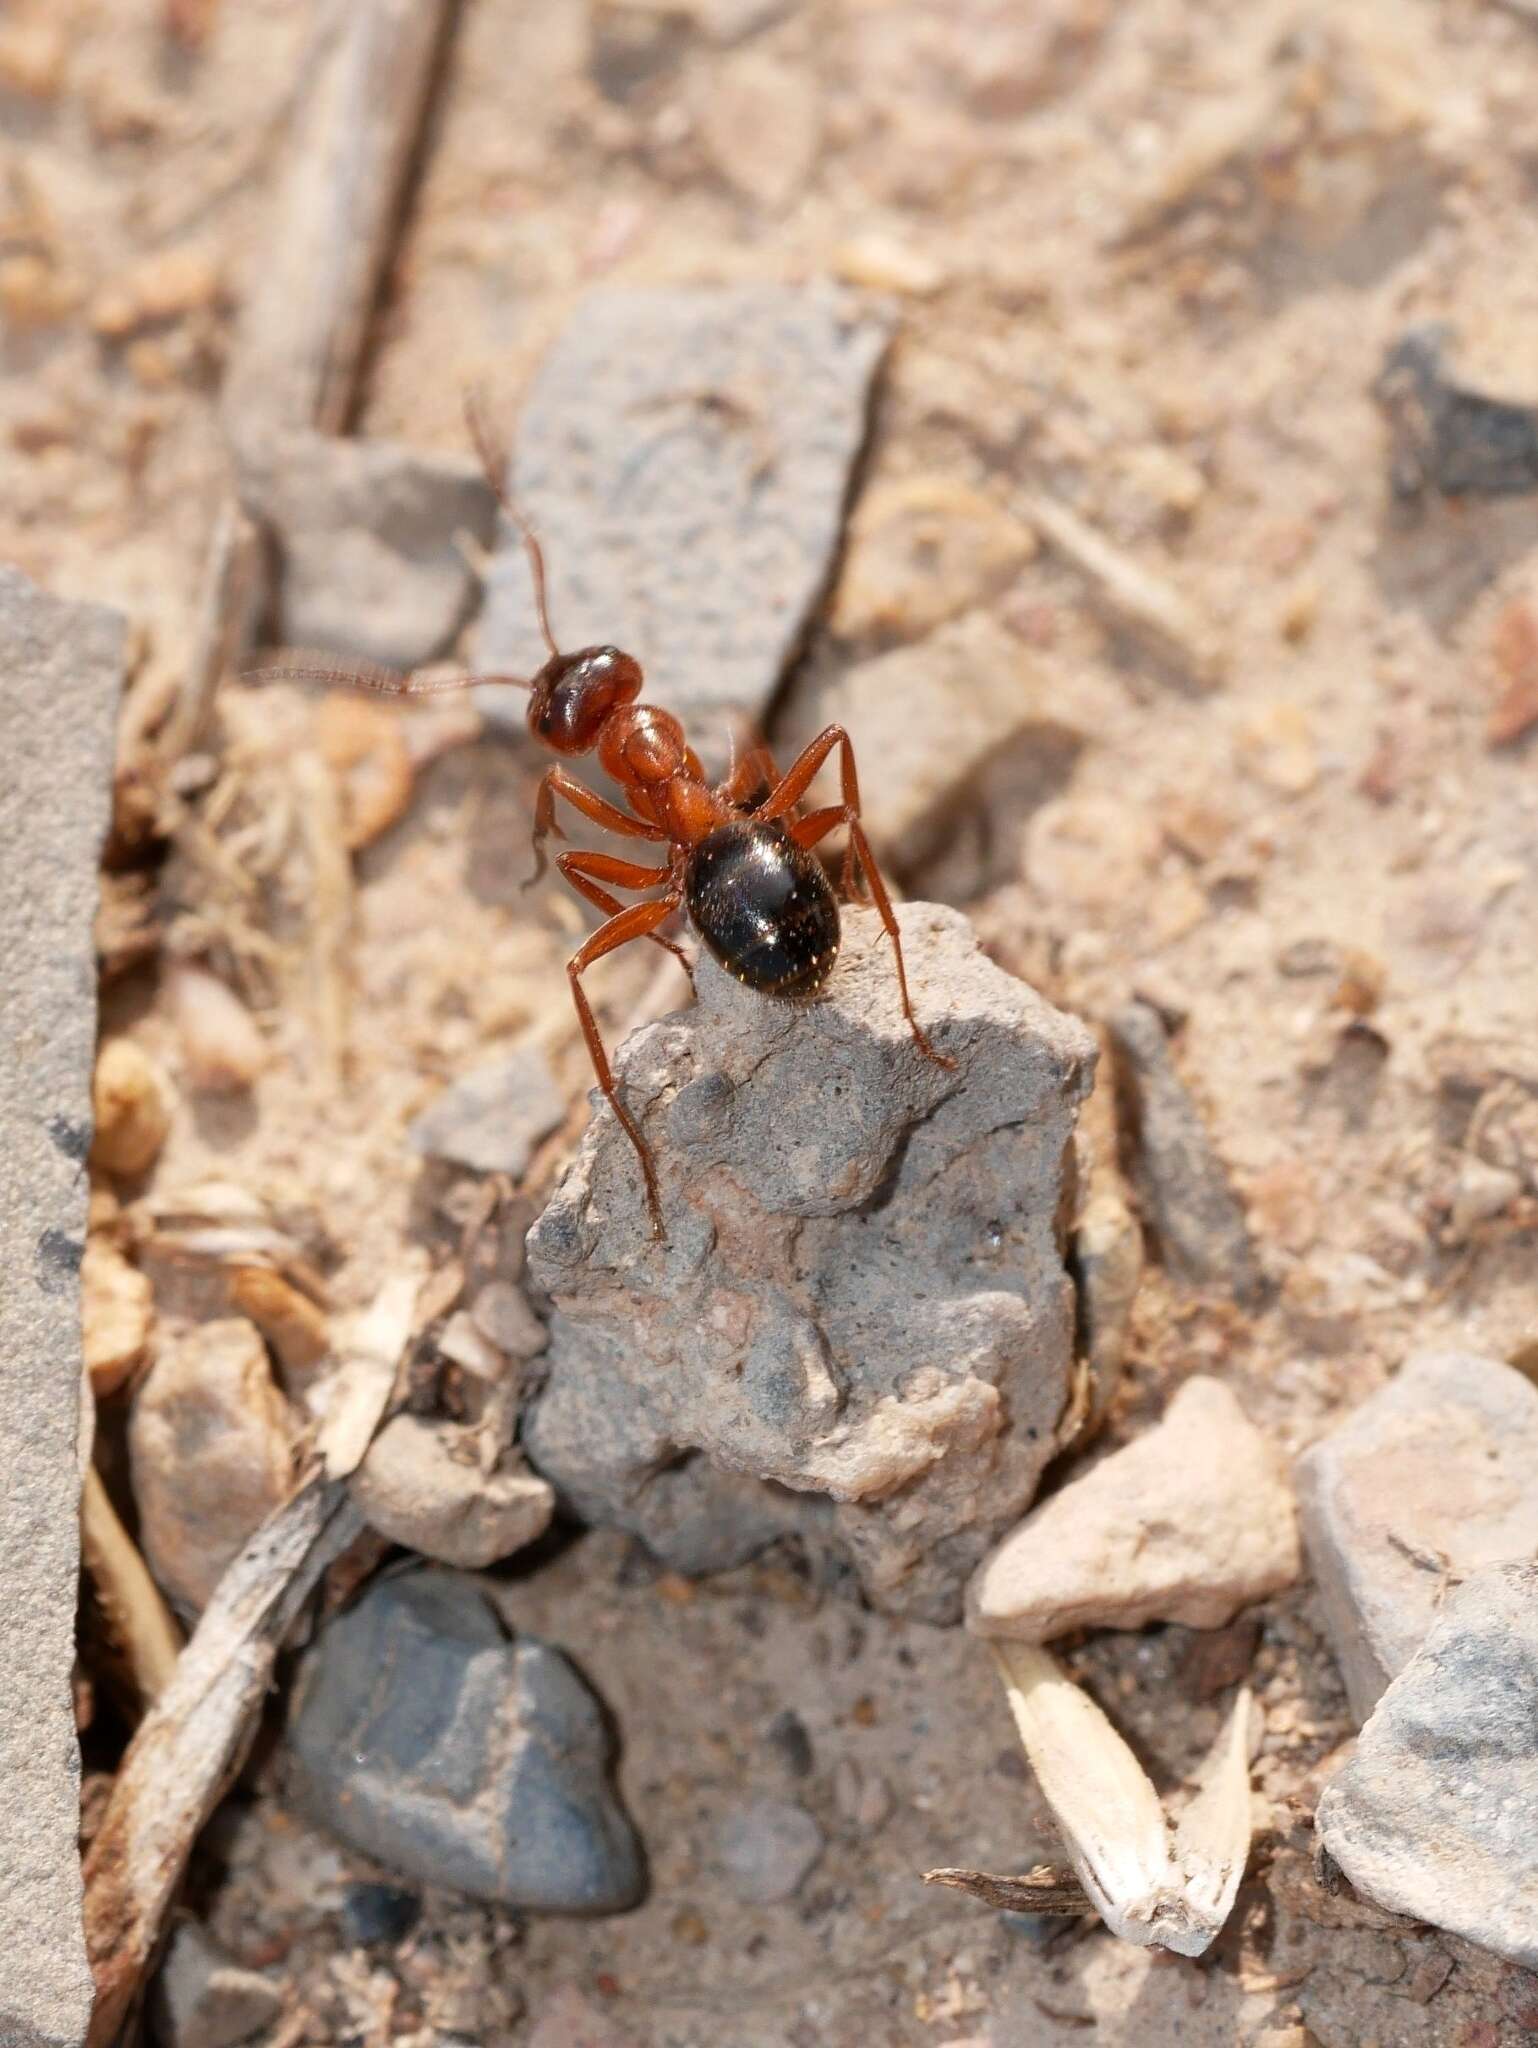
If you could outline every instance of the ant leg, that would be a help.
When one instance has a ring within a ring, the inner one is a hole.
[[[599,1085],[635,1149],[641,1165],[654,1238],[665,1242],[659,1190],[651,1155],[631,1115],[619,1097],[592,1012],[581,985],[581,976],[593,963],[632,940],[652,934],[682,899],[675,890],[665,897],[624,908],[592,934],[567,965],[568,976],[579,1021]]]
[[[578,851],[557,855],[555,864],[562,876],[577,893],[606,913],[618,915],[626,906],[599,883],[607,881],[628,889],[645,889],[669,881],[673,872],[670,867],[650,868],[598,852]],[[655,944],[673,954],[693,982],[693,967],[686,953],[674,942],[654,932],[648,935]]]
[[[914,1015],[909,992],[899,930],[892,903],[857,815],[847,802],[810,813],[790,826],[791,837],[800,845],[808,848],[840,824],[848,825],[850,850],[858,856],[860,866],[869,884],[874,906],[892,943],[898,984],[903,1011],[917,1046],[929,1058],[944,1068],[955,1069],[956,1061],[935,1048]]]
[[[799,801],[836,745],[840,751],[840,781],[844,807],[853,818],[859,816],[861,805],[853,747],[846,730],[835,724],[825,729],[807,746],[753,816],[762,820],[776,819]],[[852,835],[842,863],[841,883],[844,895],[854,900],[861,900],[855,885],[855,850]]]
[[[740,757],[735,759],[725,781],[720,785],[717,793],[736,810],[753,810],[757,804],[766,799],[779,780],[778,771],[768,744],[756,740]]]
[[[620,835],[667,844],[669,835],[664,829],[629,814],[582,784],[558,764],[547,770],[541,779],[536,800],[532,840],[535,856],[535,869],[522,887],[530,888],[541,879],[549,865],[543,842],[550,834],[565,837],[555,819],[554,800],[559,795],[590,820]]]

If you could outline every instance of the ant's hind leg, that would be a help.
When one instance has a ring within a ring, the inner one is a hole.
[[[617,1093],[602,1041],[580,981],[584,971],[598,960],[636,938],[650,936],[682,900],[675,891],[667,896],[623,909],[592,934],[567,965],[568,976],[579,1021],[599,1086],[634,1147],[641,1166],[654,1239],[665,1243],[659,1188],[652,1156],[634,1120]]]

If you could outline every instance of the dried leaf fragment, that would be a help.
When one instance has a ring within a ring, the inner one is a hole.
[[[1243,1692],[1204,1767],[1198,1790],[1179,1822],[1173,1841],[1157,1794],[1132,1752],[1095,1703],[1078,1688],[1045,1650],[1009,1642],[994,1648],[1025,1753],[1052,1810],[1085,1893],[1112,1931],[1129,1941],[1198,1956],[1210,1946],[1231,1911],[1249,1848],[1248,1693]]]

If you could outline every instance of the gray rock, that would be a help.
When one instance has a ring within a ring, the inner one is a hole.
[[[1538,1564],[1527,1558],[1484,1567],[1453,1593],[1419,1651],[1391,1683],[1359,1737],[1354,1753],[1325,1789],[1315,1821],[1323,1844],[1357,1891],[1380,1906],[1436,1925],[1528,1968],[1538,1967],[1538,1626]]]
[[[873,912],[845,912],[843,953],[825,997],[808,1008],[778,1004],[746,991],[707,958],[699,965],[697,1006],[631,1037],[618,1061],[623,1089],[656,1154],[669,1244],[652,1241],[635,1156],[612,1114],[602,1108],[529,1241],[531,1273],[554,1299],[547,1381],[524,1419],[526,1452],[586,1518],[629,1528],[664,1549],[679,1520],[675,1493],[683,1453],[701,1451],[751,1515],[831,1546],[879,1606],[927,1618],[954,1618],[968,1570],[1028,1502],[1049,1456],[1072,1376],[1074,1300],[1062,1257],[1074,1112],[1090,1082],[1096,1050],[1088,1032],[987,961],[959,913],[915,902],[899,911],[916,1008],[958,1067],[950,1073],[918,1053],[899,1007],[890,947]]]
[[[283,2009],[279,1990],[262,1976],[239,1966],[220,1949],[196,1922],[183,1921],[174,1929],[152,1992],[151,2007],[155,2036],[164,2048],[231,2048],[274,2023]]]
[[[1365,1721],[1387,1686],[1420,1647],[1435,1619],[1446,1588],[1485,1564],[1538,1552],[1538,1388],[1507,1365],[1471,1354],[1426,1352],[1412,1357],[1397,1376],[1298,1462],[1297,1479],[1303,1536],[1328,1628],[1357,1722]]]
[[[408,1876],[502,1904],[537,1911],[595,1913],[619,1911],[635,1903],[643,1888],[641,1849],[606,1779],[611,1747],[601,1707],[561,1651],[533,1638],[508,1639],[492,1604],[474,1580],[447,1571],[425,1570],[373,1583],[358,1604],[328,1625],[307,1660],[293,1733],[295,1789],[304,1807],[349,1845]]]
[[[117,704],[123,673],[125,621],[105,608],[59,602],[11,568],[0,567],[0,666],[6,706],[6,765],[0,781],[0,1245],[0,1353],[6,1390],[0,1406],[0,1584],[0,1668],[6,1676],[0,1747],[0,2039],[19,2048],[81,2040],[93,1996],[81,1921],[78,1758],[70,1688],[77,1584],[81,1354],[79,1272],[85,1237],[96,1015],[96,968],[92,936],[100,848],[109,818]]]
[[[684,719],[708,766],[724,760],[728,732],[741,721],[758,722],[798,645],[835,562],[851,471],[865,437],[871,382],[888,340],[887,325],[833,289],[755,284],[637,290],[606,288],[589,293],[541,366],[523,408],[511,473],[516,498],[539,532],[548,563],[554,629],[563,648],[615,641],[642,661],[658,701]],[[489,573],[476,662],[483,670],[529,675],[544,661],[522,544],[508,535]],[[484,691],[487,716],[521,726],[524,705],[515,692]]]
[[[443,655],[472,613],[479,584],[464,542],[489,545],[496,525],[496,499],[475,461],[432,456],[392,442],[345,439],[295,429],[240,450],[239,489],[244,506],[272,537],[277,557],[277,629],[282,642],[292,647],[329,650],[404,669]]]
[[[523,1044],[509,1054],[470,1070],[441,1094],[409,1127],[408,1140],[419,1154],[486,1172],[503,1172],[516,1177],[524,1171],[537,1143],[560,1123],[566,1104],[544,1052],[537,1045]]]
[[[1108,1020],[1130,1111],[1138,1181],[1147,1219],[1166,1264],[1179,1276],[1198,1286],[1224,1286],[1240,1301],[1253,1307],[1263,1294],[1263,1283],[1243,1208],[1213,1147],[1197,1108],[1175,1066],[1162,1020],[1150,1004],[1133,1000]]]
[[[717,1833],[717,1855],[724,1871],[728,1888],[739,1901],[748,1904],[771,1904],[791,1898],[823,1854],[824,1838],[816,1821],[800,1804],[764,1797],[724,1815]]]
[[[968,1624],[976,1633],[1040,1644],[1082,1627],[1139,1628],[1156,1619],[1204,1629],[1222,1626],[1243,1606],[1291,1584],[1300,1562],[1295,1504],[1278,1458],[1223,1383],[1198,1375],[1181,1386],[1158,1425],[1063,1486],[1013,1530],[978,1570],[968,1590]]]
[[[873,770],[862,778],[863,822],[877,854],[891,858],[905,873],[917,869],[936,849],[957,808],[975,793],[978,777],[1012,747],[1074,754],[1088,737],[1063,689],[1063,679],[984,611],[974,611],[939,629],[916,645],[902,647],[851,667],[818,698],[814,730],[835,721],[848,729],[859,761]]]

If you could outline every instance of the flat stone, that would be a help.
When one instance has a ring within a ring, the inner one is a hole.
[[[5,1360],[5,1398],[0,1404],[0,1584],[0,1668],[6,1676],[0,1742],[0,2040],[24,2048],[83,2040],[93,1999],[81,1920],[79,1765],[71,1696],[77,1580],[80,1473],[77,1457],[82,1366],[79,1269],[86,1235],[92,1075],[96,1033],[96,966],[92,935],[100,850],[109,819],[117,705],[123,676],[125,621],[111,610],[53,599],[12,568],[0,567],[0,665],[6,704],[6,766],[0,784],[0,1172],[0,1355]]]
[[[899,1007],[891,949],[873,912],[845,911],[842,955],[823,998],[806,1007],[772,1002],[743,988],[707,957],[698,966],[696,1006],[631,1037],[618,1058],[620,1082],[657,1158],[668,1244],[652,1240],[635,1153],[604,1106],[529,1239],[530,1273],[554,1300],[546,1381],[524,1417],[525,1451],[585,1519],[632,1529],[672,1562],[680,1521],[695,1535],[714,1525],[725,1552],[740,1515],[765,1534],[792,1529],[844,1561],[877,1605],[930,1619],[956,1618],[968,1572],[1028,1503],[1052,1448],[1073,1375],[1074,1300],[1063,1251],[1068,1143],[1096,1058],[1091,1035],[987,960],[959,912],[915,902],[899,908],[915,1010],[957,1067],[949,1072],[918,1052]]]
[[[745,285],[590,291],[542,364],[523,407],[510,476],[516,499],[537,530],[547,558],[554,632],[563,648],[613,641],[633,654],[648,672],[649,695],[685,721],[708,766],[723,764],[732,728],[760,722],[833,571],[853,467],[865,437],[871,383],[890,336],[886,323],[834,288]],[[544,661],[523,548],[509,533],[491,565],[476,657],[481,670],[530,676]],[[520,692],[481,691],[487,717],[521,727],[525,704]]]
[[[201,1611],[224,1572],[262,1522],[289,1496],[293,1475],[294,1429],[288,1405],[272,1378],[266,1351],[255,1325],[242,1318],[229,1318],[193,1327],[180,1340],[163,1344],[135,1396],[129,1427],[131,1477],[145,1555],[161,1587],[183,1610]]]
[[[776,1903],[792,1897],[823,1854],[824,1838],[815,1818],[795,1802],[766,1798],[732,1809],[723,1818],[717,1833],[717,1854],[733,1896],[747,1905]]]
[[[279,1989],[258,1973],[242,1968],[220,1949],[197,1923],[183,1920],[173,1932],[151,1995],[156,2037],[167,2048],[232,2048],[272,2025],[281,2014],[283,2002]]]
[[[277,559],[276,600],[278,636],[286,646],[337,653],[400,668],[412,668],[444,655],[471,615],[480,589],[470,549],[491,544],[497,516],[495,496],[475,460],[430,455],[396,443],[335,437],[293,429],[240,449],[239,488],[243,505],[273,539]]]
[[[850,732],[858,762],[869,767],[861,782],[862,820],[875,851],[906,869],[921,863],[933,850],[958,807],[975,794],[978,777],[1007,750],[1024,746],[1057,750],[1071,757],[1089,736],[1075,721],[1061,683],[1029,649],[980,610],[943,627],[915,646],[900,648],[852,667],[817,700],[815,726],[838,722]]]
[[[1303,1535],[1326,1623],[1357,1721],[1366,1721],[1386,1687],[1420,1647],[1437,1616],[1446,1588],[1489,1562],[1538,1552],[1538,1388],[1511,1367],[1473,1354],[1426,1352],[1413,1356],[1394,1379],[1298,1461],[1297,1480]]]
[[[377,1534],[442,1563],[476,1571],[505,1558],[542,1535],[551,1518],[555,1501],[549,1483],[518,1467],[483,1473],[476,1458],[476,1431],[462,1426],[406,1414],[395,1416],[375,1438],[351,1483],[352,1495]]]
[[[532,1638],[509,1639],[491,1602],[474,1579],[434,1568],[374,1582],[356,1605],[329,1623],[305,1662],[293,1735],[294,1791],[307,1810],[349,1845],[402,1875],[531,1912],[617,1912],[635,1903],[644,1887],[640,1847],[606,1779],[612,1748],[599,1703],[559,1649]]]
[[[1197,1376],[1180,1387],[1159,1425],[1064,1486],[1016,1528],[981,1566],[968,1591],[968,1625],[977,1633],[1039,1644],[1084,1627],[1140,1628],[1153,1620],[1218,1629],[1243,1606],[1291,1584],[1299,1572],[1300,1556],[1294,1504],[1279,1460],[1221,1381]]]
[[[461,1076],[410,1124],[407,1139],[419,1154],[484,1172],[503,1172],[515,1177],[523,1172],[538,1142],[557,1126],[565,1112],[565,1102],[544,1051],[528,1043]]]
[[[1319,1803],[1316,1822],[1322,1844],[1360,1894],[1386,1909],[1431,1923],[1531,1969],[1538,1968],[1538,1605],[1538,1563],[1526,1557],[1484,1566],[1452,1593],[1419,1650],[1391,1682],[1362,1731],[1352,1756],[1330,1782]]]
[[[1162,1020],[1149,1003],[1134,1001],[1122,1006],[1108,1022],[1129,1101],[1139,1188],[1144,1198],[1146,1220],[1165,1263],[1180,1277],[1198,1286],[1223,1286],[1245,1305],[1257,1305],[1264,1288],[1245,1213],[1193,1100],[1174,1063]]]

